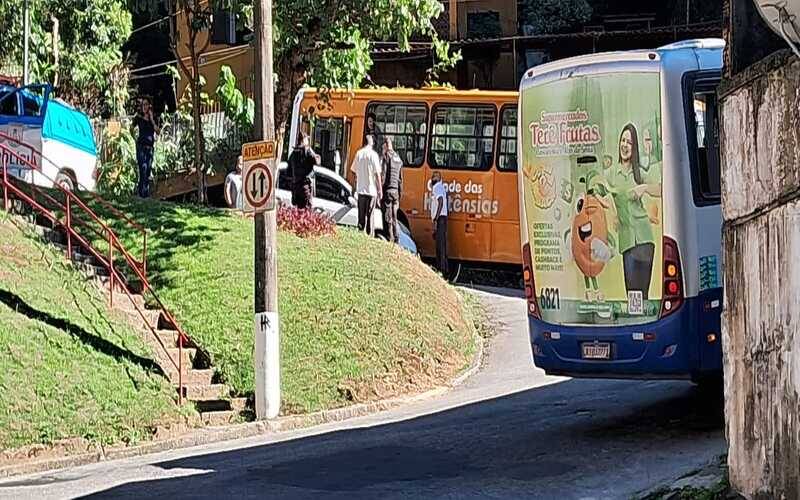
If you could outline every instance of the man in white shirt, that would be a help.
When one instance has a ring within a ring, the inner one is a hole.
[[[359,230],[363,230],[373,236],[372,218],[374,208],[382,197],[381,188],[381,163],[380,158],[374,148],[374,136],[366,135],[363,147],[357,151],[350,170],[356,174],[356,193],[358,201],[358,224]]]
[[[224,192],[227,205],[231,208],[242,209],[242,172],[243,160],[241,155],[239,155],[237,161],[236,169],[228,174],[225,180],[224,187]]]
[[[447,241],[447,226],[448,206],[447,193],[439,171],[433,171],[431,179],[431,186],[432,196],[430,206],[436,244],[436,265],[440,272],[446,277],[448,276]]]

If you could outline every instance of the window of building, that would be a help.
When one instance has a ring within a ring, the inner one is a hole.
[[[517,106],[507,106],[502,109],[501,114],[500,140],[498,153],[497,168],[503,171],[517,171]]]
[[[721,196],[721,178],[716,88],[719,82],[718,72],[708,75],[704,71],[689,75],[685,83],[687,135],[694,196],[696,205],[719,204]]]
[[[438,168],[480,170],[488,170],[492,165],[495,130],[495,106],[441,105],[434,109],[433,129],[431,147],[430,162],[433,167]]]
[[[367,108],[367,116],[374,115],[379,143],[383,141],[383,137],[391,137],[394,149],[400,155],[406,167],[418,167],[422,165],[425,157],[427,129],[427,107],[423,104],[399,103],[371,103]],[[376,144],[377,150],[382,150],[382,144]],[[365,134],[366,132],[366,119],[365,121]]]
[[[496,11],[485,11],[481,12],[467,12],[467,38],[495,38],[500,37],[502,33],[500,21],[500,14]]]

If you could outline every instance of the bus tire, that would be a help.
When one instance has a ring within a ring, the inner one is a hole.
[[[76,181],[73,174],[65,170],[61,170],[57,175],[55,179],[55,184],[60,187],[67,191],[74,191],[77,185]]]

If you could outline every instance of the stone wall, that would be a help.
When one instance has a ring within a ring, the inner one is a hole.
[[[785,51],[774,54],[723,83],[720,90],[722,176],[724,228],[725,307],[723,314],[723,334],[727,433],[731,483],[746,497],[756,499],[800,499],[800,62]]]

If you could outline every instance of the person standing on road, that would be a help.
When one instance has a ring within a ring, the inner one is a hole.
[[[431,187],[432,195],[430,207],[436,245],[436,264],[439,271],[446,277],[448,276],[447,237],[448,202],[446,190],[440,172],[434,171],[431,178]]]
[[[296,207],[302,209],[311,208],[313,195],[312,190],[312,177],[314,170],[314,166],[320,164],[320,156],[315,153],[310,146],[310,141],[309,137],[306,133],[301,132],[298,137],[298,142],[288,159],[288,168],[292,176],[292,204]]]
[[[136,153],[138,169],[138,176],[137,193],[140,198],[148,198],[150,195],[150,178],[152,171],[152,166],[154,151],[155,136],[159,133],[159,128],[154,119],[153,115],[151,101],[147,98],[140,99],[140,107],[138,112],[133,121],[133,126],[139,129],[136,144]]]
[[[383,148],[382,168],[383,190],[383,204],[382,202],[384,227],[389,241],[398,243],[397,213],[402,193],[402,171],[403,163],[398,153],[393,148],[392,138],[387,136],[384,141]]]
[[[356,174],[356,191],[358,199],[358,228],[369,234],[374,235],[372,220],[374,207],[382,199],[381,162],[379,155],[375,152],[374,137],[366,134],[363,147],[357,151],[350,170]]]

